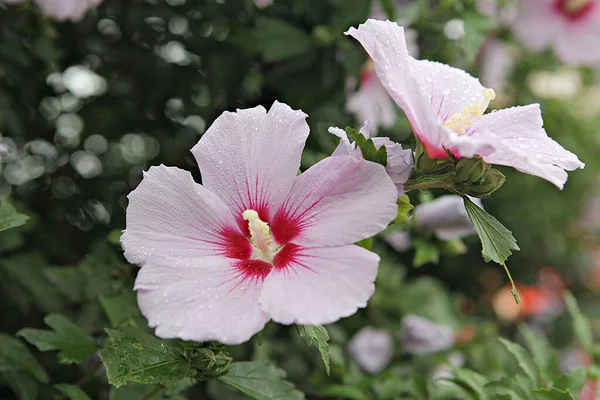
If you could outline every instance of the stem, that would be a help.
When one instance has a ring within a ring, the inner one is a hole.
[[[140,400],[146,400],[150,399],[153,395],[157,393],[164,388],[162,384],[157,384],[144,395],[143,396]]]
[[[452,190],[455,186],[451,178],[451,174],[445,174],[441,175],[426,175],[412,179],[410,179],[404,184],[404,188],[407,190],[441,189]]]
[[[509,271],[505,263],[500,264],[502,265],[508,277],[512,287],[511,292],[513,295],[516,303],[520,305],[520,297],[516,288],[515,284]]]

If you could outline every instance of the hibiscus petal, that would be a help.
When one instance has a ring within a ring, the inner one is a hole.
[[[287,195],[299,170],[301,154],[310,130],[305,120],[306,116],[302,111],[293,110],[285,104],[275,102],[268,113],[261,107],[222,113],[206,132],[192,151],[199,165],[202,176],[203,185],[215,193],[238,215],[238,222],[242,224],[241,214],[247,209],[253,209],[266,214],[274,212]]]
[[[335,246],[353,243],[372,236],[384,230],[397,213],[397,191],[383,166],[350,156],[341,155],[324,159],[307,170],[296,179],[287,199],[272,221],[271,226],[275,239],[280,243],[286,243],[292,240],[295,244],[321,246]]]
[[[262,281],[258,279],[243,279],[231,260],[224,257],[213,256],[187,260],[170,258],[149,261],[139,272],[135,284],[135,289],[138,293],[138,304],[150,327],[156,328],[155,333],[159,338],[176,338],[201,342],[210,340],[214,340],[231,345],[245,342],[262,329],[269,319],[268,315],[261,310],[258,302]]]
[[[313,325],[332,323],[343,317],[351,316],[360,308],[365,307],[374,290],[374,282],[377,272],[379,258],[376,254],[354,245],[320,248],[304,248],[298,251],[287,265],[280,269],[274,268],[265,280],[259,300],[262,309],[269,314],[274,321],[285,324],[295,323]]]
[[[558,15],[553,11],[555,1],[522,0],[521,4],[521,8],[517,19],[512,26],[512,30],[519,40],[522,43],[529,49],[536,52],[546,49],[553,40],[561,34],[562,16]]]
[[[121,238],[121,243],[125,251],[125,256],[130,263],[140,264],[157,257],[195,258],[200,256],[217,254],[222,251],[223,233],[229,232],[234,234],[239,231],[229,209],[211,192],[194,181],[190,173],[179,168],[162,166],[152,167],[145,173],[142,181],[135,190],[130,193],[126,216],[126,229]]]
[[[487,135],[486,131],[496,136],[489,139],[496,141],[497,151],[483,158],[489,163],[510,166],[522,172],[542,177],[562,189],[567,179],[567,174],[565,170],[569,171],[586,166],[577,157],[549,137],[543,127],[543,122],[539,104],[527,105],[529,106],[514,107],[487,114],[473,127],[475,131],[473,135]]]

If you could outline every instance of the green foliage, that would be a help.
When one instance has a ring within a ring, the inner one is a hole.
[[[415,208],[411,203],[410,198],[406,195],[402,196],[398,197],[397,202],[398,209],[397,216],[394,222],[402,224],[407,223],[413,217],[408,213]]]
[[[305,399],[304,394],[295,389],[294,385],[285,380],[286,375],[284,371],[273,366],[270,362],[262,361],[257,361],[253,362],[232,362],[228,374],[218,378],[223,382],[257,400],[296,400]]]
[[[60,314],[51,314],[44,318],[44,322],[54,330],[52,331],[27,328],[21,330],[16,334],[22,337],[42,351],[59,350],[58,359],[60,363],[79,363],[87,359],[97,351],[97,345],[95,340],[66,318]]]
[[[328,342],[330,338],[326,328],[320,325],[315,326],[307,325],[298,325],[297,328],[301,337],[307,346],[315,345],[319,352],[324,363],[327,375],[330,375],[330,365],[329,346]]]
[[[118,387],[129,382],[135,382],[149,384],[160,384],[169,385],[187,377],[193,377],[197,371],[192,367],[192,361],[185,355],[183,351],[170,343],[159,339],[130,326],[121,326],[106,330],[110,338],[104,346],[100,354],[107,371],[107,376],[110,383]]]
[[[350,141],[354,142],[356,146],[360,149],[364,159],[370,161],[386,166],[387,164],[387,151],[385,146],[376,147],[372,139],[366,137],[359,132],[352,128],[346,127],[346,132]]]
[[[437,264],[439,260],[440,256],[440,251],[438,247],[433,243],[425,239],[416,239],[412,242],[415,249],[415,254],[413,260],[413,266],[417,268],[429,263]]]
[[[588,354],[592,354],[593,350],[593,334],[590,322],[581,312],[576,300],[570,292],[566,292],[563,297],[569,313],[572,319],[573,327],[576,336],[580,344],[587,353]]]
[[[16,209],[11,205],[6,202],[0,202],[0,232],[3,231],[20,226],[26,223],[29,217],[25,215],[17,213]]]
[[[465,35],[463,41],[463,47],[465,54],[466,60],[471,63],[475,60],[480,48],[488,34],[488,33],[495,25],[494,20],[489,16],[474,11],[464,12],[462,16],[464,24]]]
[[[0,333],[0,381],[10,387],[14,393],[18,395],[20,399],[27,400],[33,400],[37,398],[38,390],[38,386],[37,382],[47,383],[49,379],[48,375],[29,351],[26,346],[19,341],[8,335]]]
[[[89,396],[80,388],[78,386],[67,384],[58,384],[53,386],[70,400],[91,400]]]
[[[252,38],[262,56],[266,62],[272,62],[281,61],[293,57],[301,55],[309,50],[313,44],[310,35],[293,25],[283,20],[263,17],[258,19],[257,23],[257,27],[252,33]]]

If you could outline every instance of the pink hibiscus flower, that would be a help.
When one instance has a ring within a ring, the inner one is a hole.
[[[512,27],[515,34],[525,46],[534,51],[541,51],[551,47],[563,61],[570,64],[591,66],[600,64],[600,47],[597,42],[600,37],[600,0],[522,0],[518,16]]]
[[[35,0],[36,4],[41,8],[43,13],[50,18],[60,21],[70,20],[74,22],[80,21],[84,17],[88,10],[99,5],[104,0]],[[25,0],[5,0],[9,3],[20,3]]]
[[[223,113],[211,126],[192,150],[202,173],[202,185],[195,183],[188,171],[162,165],[150,168],[137,188],[129,195],[126,228],[121,240],[127,260],[141,266],[135,285],[140,308],[159,337],[200,341],[215,340],[229,344],[242,343],[262,329],[269,319],[285,324],[326,324],[352,314],[365,305],[373,292],[379,256],[353,244],[383,230],[396,214],[396,188],[381,165],[350,156],[328,157],[298,176],[301,155],[309,130],[304,114],[276,101],[268,113],[262,107]]]
[[[562,188],[567,178],[566,170],[583,168],[584,164],[573,154],[548,137],[543,127],[540,108],[538,104],[506,109],[483,115],[489,103],[495,97],[494,90],[483,87],[478,80],[462,70],[440,63],[415,59],[409,56],[402,27],[393,22],[369,20],[357,28],[351,28],[346,34],[351,35],[362,44],[375,64],[377,75],[394,100],[405,112],[415,133],[423,143],[431,158],[447,158],[446,148],[458,157],[472,157],[479,154],[487,163],[511,166],[523,172],[541,177]]]

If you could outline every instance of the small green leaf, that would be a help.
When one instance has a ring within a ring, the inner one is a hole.
[[[141,321],[143,318],[138,308],[135,293],[133,290],[124,290],[114,296],[99,296],[99,301],[107,316],[112,326],[128,323],[136,325],[136,322]]]
[[[586,368],[582,367],[572,369],[568,374],[564,374],[554,379],[553,387],[565,391],[569,391],[573,393],[579,393],[583,387],[587,378],[587,373]]]
[[[397,202],[398,210],[396,219],[393,221],[396,223],[405,223],[409,221],[413,216],[408,213],[415,208],[410,202],[410,198],[406,195],[402,196],[398,197]]]
[[[327,330],[324,326],[320,325],[313,326],[309,325],[298,325],[297,329],[305,344],[309,346],[315,344],[321,355],[326,371],[327,375],[330,375],[330,367],[329,346],[328,342],[330,338]]]
[[[490,17],[480,13],[470,11],[465,13],[463,16],[464,27],[465,33],[463,41],[463,46],[466,58],[469,63],[473,62],[477,54],[489,31],[495,27],[495,21]]]
[[[516,343],[507,340],[503,338],[498,338],[501,344],[513,355],[516,360],[518,365],[533,384],[538,385],[540,380],[540,376],[538,367],[532,359],[527,351],[520,345]]]
[[[276,62],[300,55],[308,51],[313,45],[312,39],[309,34],[293,25],[281,19],[267,18],[258,18],[257,24],[257,28],[252,32],[252,36],[261,54],[266,62]]]
[[[448,380],[462,387],[475,394],[477,399],[486,399],[487,397],[484,387],[489,381],[489,379],[482,375],[474,371],[460,368],[453,370],[454,377],[449,379]]]
[[[413,245],[415,249],[415,254],[413,260],[413,266],[418,268],[426,264],[431,263],[437,264],[439,260],[440,252],[439,248],[434,244],[424,239],[419,238],[413,240]]]
[[[338,399],[361,400],[369,400],[370,397],[358,388],[352,386],[340,385],[333,385],[328,387],[322,392],[322,396],[327,397],[332,397]]]
[[[60,363],[79,363],[86,360],[97,351],[97,344],[94,339],[66,318],[60,314],[50,314],[44,318],[44,322],[55,331],[26,328],[22,329],[16,334],[35,346],[41,351],[59,350],[58,357]]]
[[[273,364],[267,361],[257,361],[253,362],[238,362],[232,363],[227,374],[218,378],[218,379],[257,400],[301,400],[305,398],[304,394],[295,389],[293,384],[285,380],[286,375],[284,371],[275,367]]]
[[[191,366],[191,361],[177,348],[168,342],[159,339],[130,326],[119,326],[112,329],[106,329],[110,339],[100,353],[101,358],[106,368],[109,383],[117,387],[131,381],[140,383],[169,385],[186,377],[193,377],[197,371]]]
[[[0,333],[0,372],[4,373],[9,372],[15,372],[13,373],[23,372],[28,373],[40,382],[47,383],[49,379],[46,373],[33,356],[25,345],[18,340],[7,334]]]
[[[486,262],[493,261],[503,266],[507,274],[512,285],[512,292],[516,302],[519,303],[520,299],[509,271],[505,263],[508,258],[512,253],[511,250],[520,250],[514,237],[510,231],[491,215],[471,201],[468,197],[464,196],[464,203],[469,217],[473,224],[482,244],[482,256]]]
[[[30,374],[22,372],[6,371],[4,372],[0,369],[0,385],[4,384],[10,388],[19,400],[38,400],[39,385],[35,378],[33,378]]]
[[[25,224],[29,217],[25,215],[17,213],[16,209],[13,206],[6,202],[0,202],[0,232],[6,230]]]
[[[582,314],[575,298],[570,292],[566,292],[563,296],[568,311],[573,321],[573,327],[575,335],[581,345],[588,355],[592,355],[593,347],[593,334],[589,320]]]
[[[352,128],[346,127],[346,132],[350,140],[354,142],[356,146],[360,149],[364,159],[370,161],[380,164],[387,167],[387,151],[385,146],[381,146],[377,149],[372,139],[368,139],[363,135],[359,132]]]
[[[554,388],[544,388],[542,389],[535,390],[532,392],[536,395],[536,399],[543,400],[577,400],[569,390],[564,391],[560,389]]]
[[[89,396],[81,389],[77,386],[69,384],[57,384],[53,386],[59,391],[65,395],[69,400],[91,400]]]
[[[357,242],[357,245],[365,249],[370,250],[372,249],[373,245],[373,239],[371,238],[367,238]]]

